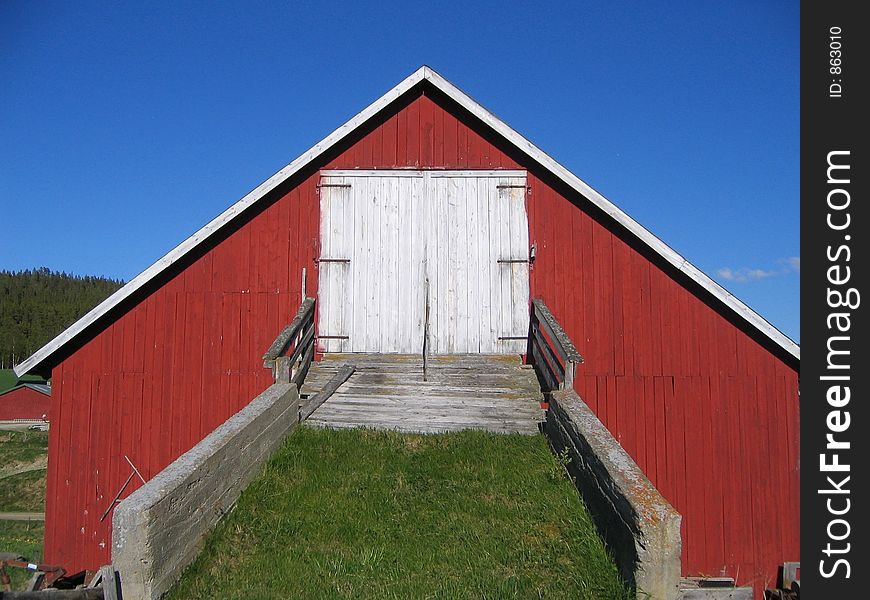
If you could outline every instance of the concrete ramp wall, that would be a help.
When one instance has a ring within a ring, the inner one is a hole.
[[[567,451],[570,461],[568,468],[625,580],[636,587],[638,599],[673,600],[679,597],[681,540],[680,533],[681,516],[661,495],[633,460],[591,410],[572,389],[553,391],[547,416],[546,433],[557,452]]]
[[[298,421],[299,396],[295,384],[274,384],[235,415],[118,505],[114,513],[112,561],[119,574],[124,600],[158,599],[167,592],[197,555],[205,537],[215,525],[232,507],[247,484],[259,474],[260,468],[296,425]]]

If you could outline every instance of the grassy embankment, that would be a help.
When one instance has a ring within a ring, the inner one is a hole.
[[[44,507],[48,432],[22,432],[0,431],[0,512],[44,512]],[[11,552],[19,554],[34,562],[41,561],[44,526],[43,521],[20,521],[0,520],[0,552]],[[29,578],[29,574],[19,569],[10,569],[13,589],[20,589]]]
[[[489,598],[536,597],[606,599],[633,598],[619,578],[581,499],[542,436],[502,436],[478,432],[425,436],[355,430],[333,431],[304,428],[292,435],[266,466],[264,474],[244,492],[237,506],[208,539],[203,552],[169,596],[173,599],[202,598]]]

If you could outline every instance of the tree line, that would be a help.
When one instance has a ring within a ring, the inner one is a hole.
[[[53,271],[43,268],[14,272],[0,269],[0,368],[10,368],[28,357],[103,300],[123,285],[123,281],[103,277],[74,275],[63,272]]]

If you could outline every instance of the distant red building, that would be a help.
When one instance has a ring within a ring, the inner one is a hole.
[[[48,421],[51,405],[51,387],[44,383],[22,383],[7,391],[0,393],[0,421],[6,421],[20,419],[42,420],[44,416]]]

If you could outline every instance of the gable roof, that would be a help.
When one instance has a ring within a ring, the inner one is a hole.
[[[18,376],[49,365],[60,349],[82,334],[100,318],[214,235],[281,184],[339,143],[380,112],[424,81],[436,88],[557,178],[590,201],[645,245],[720,301],[740,318],[796,359],[800,360],[800,347],[792,340],[595,190],[448,81],[428,66],[423,66],[332,133],[280,170],[125,285],[14,369]]]
[[[47,396],[51,396],[51,387],[46,383],[38,383],[24,382],[26,383],[21,383],[7,390],[0,392],[0,396],[4,395],[23,388],[27,388],[45,395]]]

